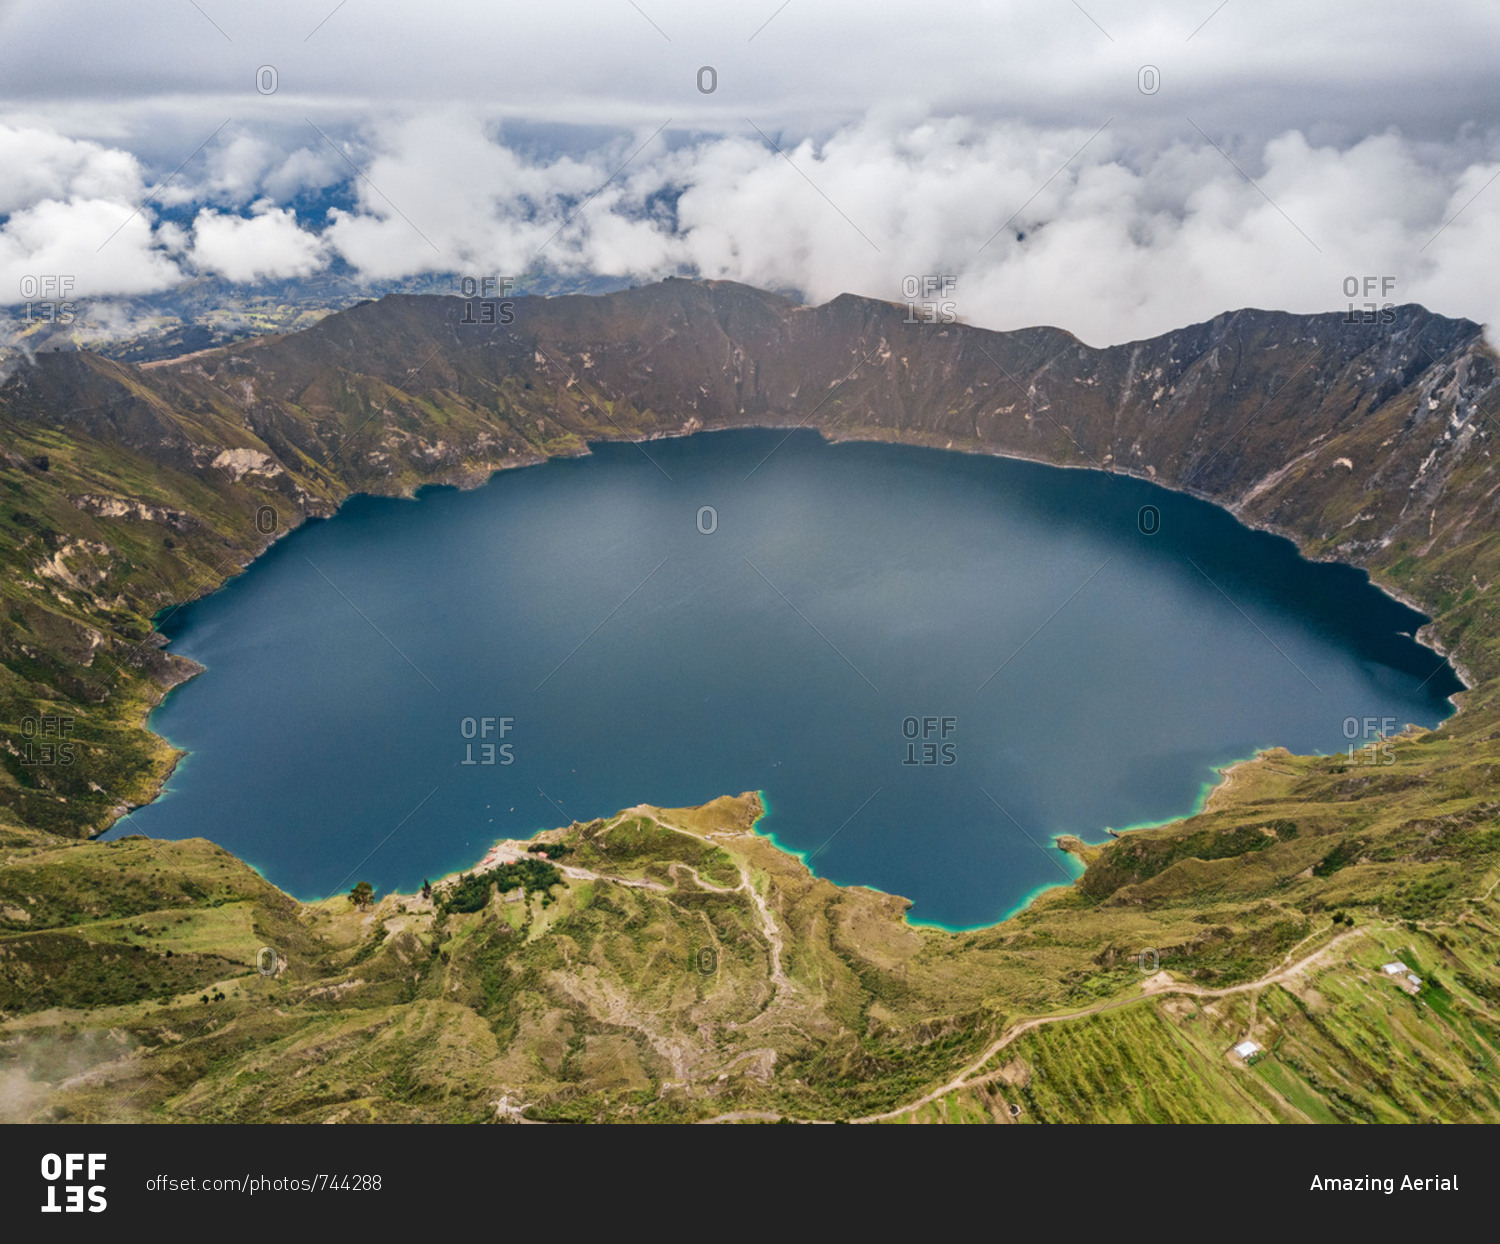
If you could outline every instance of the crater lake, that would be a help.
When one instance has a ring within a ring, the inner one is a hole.
[[[829,879],[907,896],[913,920],[960,929],[994,922],[1078,870],[1052,839],[1068,832],[1086,839],[1191,813],[1222,767],[1270,746],[1321,754],[1365,746],[1377,731],[1440,723],[1461,683],[1445,660],[1411,638],[1426,618],[1375,588],[1359,569],[1306,561],[1288,540],[1245,528],[1227,510],[1123,475],[885,444],[827,444],[814,432],[750,430],[594,446],[592,454],[499,473],[480,489],[426,488],[413,499],[353,497],[334,518],[305,523],[223,588],[162,618],[171,649],[207,667],[154,711],[150,725],[186,753],[159,800],[121,820],[108,836],[209,837],[303,900],[321,899],[363,881],[401,891],[474,864],[493,842],[647,803],[670,808],[760,789],[769,809],[759,826]]]

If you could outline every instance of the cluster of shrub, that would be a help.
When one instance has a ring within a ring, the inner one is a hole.
[[[527,894],[540,893],[544,907],[552,902],[551,887],[563,884],[562,874],[549,862],[543,859],[523,858],[513,863],[503,864],[483,873],[461,875],[457,882],[444,893],[441,902],[444,911],[464,913],[478,911],[488,903],[494,887],[504,894],[520,885]]]

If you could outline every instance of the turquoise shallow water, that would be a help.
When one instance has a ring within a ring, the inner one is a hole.
[[[1343,750],[1351,721],[1437,724],[1460,683],[1441,659],[1409,638],[1424,619],[1347,567],[1307,563],[1288,541],[1244,528],[1222,509],[1125,477],[888,445],[827,445],[813,433],[742,431],[596,448],[593,455],[504,473],[474,492],[428,488],[414,500],[360,498],[281,541],[234,583],[169,617],[171,647],[208,667],[155,711],[151,725],[189,753],[162,797],[113,831],[213,838],[300,898],[318,898],[361,880],[401,889],[473,863],[492,842],[644,802],[674,807],[759,788],[773,807],[760,826],[826,876],[911,897],[914,919],[960,928],[990,922],[1072,872],[1050,839],[1161,820],[1190,810],[1217,767],[1276,744],[1304,753]]]

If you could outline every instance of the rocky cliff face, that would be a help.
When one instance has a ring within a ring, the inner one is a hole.
[[[312,328],[139,368],[85,353],[43,353],[0,387],[0,475],[9,491],[4,514],[7,618],[0,621],[0,732],[11,734],[5,802],[34,822],[76,832],[99,828],[122,806],[146,797],[171,760],[139,728],[142,708],[182,671],[154,648],[147,619],[160,608],[215,587],[279,534],[358,491],[402,492],[426,482],[477,483],[497,469],[585,451],[588,442],[753,425],[815,428],[831,439],[885,439],[1132,473],[1218,501],[1251,522],[1292,534],[1312,556],[1350,559],[1438,614],[1438,632],[1481,677],[1490,676],[1488,649],[1476,641],[1496,557],[1497,477],[1490,445],[1498,370],[1478,326],[1404,305],[1379,324],[1245,309],[1147,341],[1095,350],[1054,327],[1009,332],[907,322],[907,308],[846,295],[816,308],[733,283],[672,280],[620,293],[482,304],[455,298],[394,296],[328,317]],[[39,704],[80,715],[123,760],[94,791],[75,773],[25,771],[16,760],[21,719]]]

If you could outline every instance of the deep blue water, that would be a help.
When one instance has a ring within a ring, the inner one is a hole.
[[[911,897],[914,919],[962,927],[994,921],[1070,870],[1050,838],[1158,821],[1191,811],[1217,767],[1276,744],[1304,753],[1344,750],[1347,718],[1437,724],[1459,683],[1441,659],[1409,638],[1424,618],[1378,591],[1359,570],[1305,562],[1288,541],[1247,529],[1219,508],[1125,477],[897,446],[825,443],[812,432],[737,431],[655,443],[599,445],[591,456],[503,473],[475,492],[428,488],[414,500],[360,498],[281,541],[236,581],[164,621],[173,648],[208,667],[155,711],[152,727],[189,752],[162,797],[113,831],[212,838],[303,899],[321,898],[363,879],[386,891],[471,865],[493,841],[645,803],[677,807],[760,788],[774,810],[760,825],[825,876]],[[1142,533],[1141,507],[1156,507],[1160,529]]]

